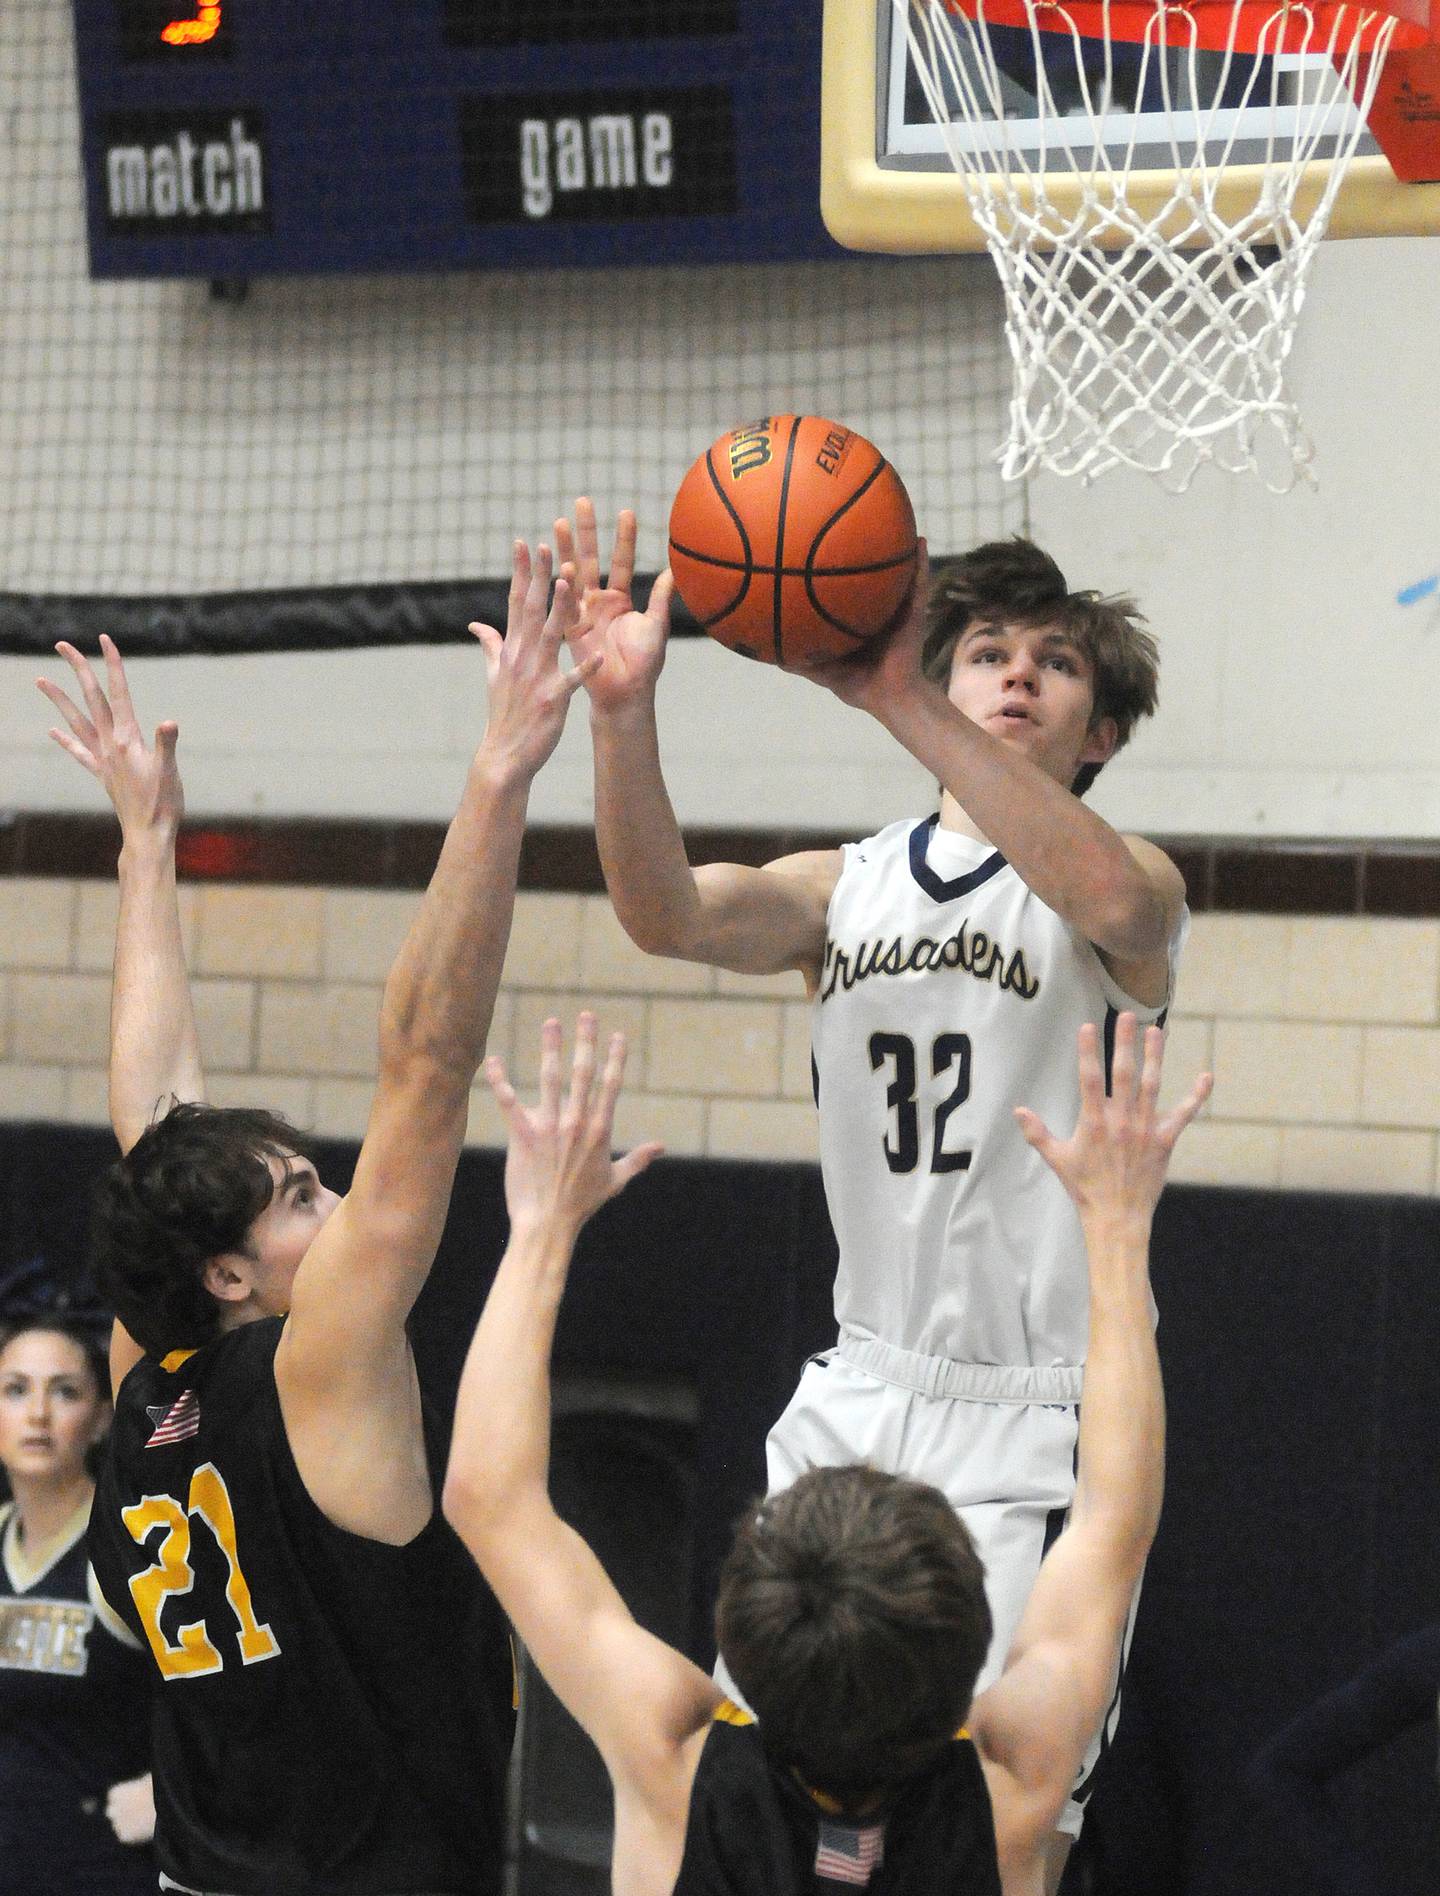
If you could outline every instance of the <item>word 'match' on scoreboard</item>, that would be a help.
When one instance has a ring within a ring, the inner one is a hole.
[[[339,0],[320,8],[279,0],[74,0],[91,273],[97,277],[245,277],[269,274],[757,261],[839,254],[818,215],[820,7],[752,0]]]

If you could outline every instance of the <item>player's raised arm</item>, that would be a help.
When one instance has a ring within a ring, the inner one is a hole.
[[[1126,1013],[1116,1026],[1111,1095],[1106,1095],[1096,1029],[1088,1023],[1080,1032],[1081,1113],[1074,1135],[1061,1141],[1026,1109],[1016,1109],[1022,1131],[1064,1183],[1079,1210],[1090,1263],[1090,1323],[1079,1436],[1077,1487],[1068,1525],[1044,1560],[1000,1678],[976,1701],[971,1722],[991,1786],[1002,1865],[1014,1872],[1005,1889],[1026,1891],[1025,1867],[1045,1844],[1112,1695],[1123,1629],[1157,1524],[1163,1488],[1164,1403],[1150,1307],[1148,1257],[1151,1220],[1174,1143],[1211,1091],[1207,1073],[1166,1116],[1157,1112],[1164,1035],[1150,1027],[1138,1060],[1135,1017]]]
[[[611,1157],[611,1128],[624,1065],[624,1036],[612,1035],[597,1086],[596,1019],[580,1015],[568,1083],[562,1072],[561,1025],[550,1019],[542,1030],[539,1102],[533,1109],[519,1103],[501,1062],[492,1059],[487,1072],[510,1129],[504,1188],[511,1221],[509,1242],[470,1348],[460,1387],[443,1504],[550,1686],[596,1742],[615,1780],[621,1825],[627,1794],[653,1798],[678,1747],[703,1726],[720,1697],[713,1683],[686,1659],[637,1626],[591,1548],[555,1514],[548,1492],[551,1346],[576,1238],[586,1219],[658,1155],[658,1145],[641,1146],[617,1161]]]
[[[934,663],[939,625],[931,610],[924,560],[906,617],[889,637],[854,657],[810,667],[811,676],[874,717],[935,777],[976,828],[1010,863],[1030,888],[1104,954],[1125,989],[1148,1003],[1166,999],[1167,953],[1184,901],[1184,882],[1166,855],[1141,839],[1125,838],[1071,791],[1074,778],[1111,757],[1135,720],[1154,706],[1154,648],[1129,603],[1065,593],[1063,577],[1038,547],[981,548],[971,557],[980,573],[973,602],[945,605],[951,627],[941,666]],[[1113,664],[1116,692],[1102,690],[1097,662],[1069,626],[1089,616],[1122,658]],[[1124,712],[1119,719],[1104,708],[1112,694]]]
[[[377,1090],[350,1191],[311,1243],[295,1276],[290,1317],[274,1361],[291,1446],[313,1500],[339,1525],[382,1539],[405,1540],[426,1521],[433,1505],[419,1447],[418,1392],[403,1324],[435,1257],[464,1135],[470,1089],[485,1048],[511,922],[530,782],[558,742],[570,697],[586,675],[583,665],[565,674],[559,661],[574,600],[566,581],[557,581],[549,610],[551,554],[515,543],[507,634],[476,625],[489,675],[489,718],[432,878],[386,983],[381,1004]]]
[[[635,610],[631,599],[636,537],[634,513],[621,512],[608,579],[601,585],[595,513],[590,501],[576,502],[575,522],[556,521],[557,543],[562,559],[575,565],[582,606],[572,645],[578,655],[598,655],[602,663],[589,684],[595,771],[597,841],[611,899],[622,925],[637,945],[648,952],[757,974],[796,968],[816,977],[824,948],[826,908],[839,870],[838,851],[802,852],[759,869],[726,863],[692,868],[662,773],[654,695],[666,654],[673,584],[668,572],[657,579],[645,612]]]
[[[161,723],[149,748],[138,724],[120,654],[109,636],[101,635],[108,689],[102,688],[88,659],[64,640],[56,648],[73,672],[84,710],[58,685],[43,679],[36,683],[68,728],[52,727],[50,736],[103,785],[120,821],[119,892],[110,1020],[109,1107],[112,1125],[122,1152],[128,1152],[153,1119],[173,1101],[198,1101],[204,1094],[203,1070],[179,920],[175,850],[185,799],[176,759],[178,727],[172,720]],[[116,1389],[142,1351],[118,1322],[110,1346],[111,1388]]]
[[[121,657],[112,640],[101,635],[108,689],[102,688],[89,661],[73,645],[62,641],[55,647],[74,673],[84,710],[49,679],[36,682],[68,728],[53,727],[50,736],[101,783],[119,818],[122,842],[118,865],[119,899],[112,996],[109,1095],[112,1123],[122,1151],[128,1151],[156,1114],[174,1099],[189,1101],[203,1098],[201,1056],[181,938],[176,885],[175,845],[185,803],[176,758],[178,728],[173,721],[161,723],[149,748],[136,718]]]

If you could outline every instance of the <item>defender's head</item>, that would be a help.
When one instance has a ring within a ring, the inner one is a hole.
[[[929,1485],[858,1466],[810,1470],[787,1490],[762,1502],[741,1527],[722,1573],[717,1610],[718,1644],[739,1689],[752,1707],[769,1754],[811,1786],[851,1808],[925,1768],[953,1737],[965,1718],[992,1633],[982,1565],[966,1529],[942,1494]]]
[[[1138,720],[1153,713],[1158,700],[1158,650],[1132,597],[1070,591],[1056,562],[1030,541],[1018,536],[1009,541],[982,544],[946,568],[933,589],[922,661],[926,675],[946,686],[967,711],[972,708],[955,696],[956,674],[968,658],[989,662],[996,654],[975,650],[983,632],[1007,633],[1013,642],[1021,635],[1047,632],[1075,650],[1089,693],[1088,711],[1078,710],[1076,769],[1069,787],[1083,796],[1108,758],[1127,743]],[[1031,639],[1032,655],[1047,662]]]
[[[265,1111],[189,1103],[173,1105],[110,1170],[99,1187],[90,1241],[97,1281],[122,1324],[141,1347],[154,1354],[199,1347],[236,1323],[288,1309],[295,1270],[339,1198],[320,1184],[307,1143],[282,1117]]]

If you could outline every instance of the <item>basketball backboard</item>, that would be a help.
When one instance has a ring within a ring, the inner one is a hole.
[[[981,250],[986,247],[947,143],[986,135],[959,123],[942,133],[926,96],[895,0],[825,0],[822,102],[822,215],[833,237],[853,249],[908,253]],[[1158,92],[1181,75],[1151,60],[1136,96],[1139,67],[1117,48],[1111,63],[1110,104],[1103,121],[1107,152],[1128,150],[1128,199],[1138,210],[1165,205],[1185,149],[1174,144],[1175,96],[1166,120]],[[1047,193],[1064,210],[1093,149],[1084,112],[1064,120],[1061,137],[1034,114],[1034,42],[1049,37],[1009,28],[992,28],[1002,77],[1005,143],[1045,176]],[[1402,183],[1368,131],[1362,138],[1329,217],[1328,237],[1440,233],[1440,183]],[[1268,96],[1269,85],[1250,83],[1255,60],[1236,55],[1224,76],[1222,108],[1189,115],[1211,161],[1225,148],[1220,215],[1234,218],[1260,195],[1266,144],[1276,126],[1271,111],[1244,101]],[[1335,106],[1295,200],[1300,219],[1323,194],[1330,166],[1326,148],[1355,123],[1353,105]],[[1299,113],[1309,110],[1320,78],[1331,76],[1328,59],[1282,55],[1279,85]],[[1440,105],[1434,96],[1436,49],[1426,47],[1427,133],[1435,159],[1430,175],[1440,177]],[[1064,66],[1075,58],[1067,45],[1047,73],[1063,107]],[[1222,55],[1200,55],[1207,85]],[[1408,56],[1392,53],[1392,72]]]

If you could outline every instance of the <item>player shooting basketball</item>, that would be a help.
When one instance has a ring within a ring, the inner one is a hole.
[[[145,744],[115,645],[104,640],[109,697],[78,650],[63,644],[84,708],[48,681],[40,686],[69,727],[51,735],[105,786],[122,833],[110,1073],[111,1114],[123,1155],[101,1186],[96,1213],[96,1269],[119,1318],[112,1350],[117,1417],[91,1520],[91,1555],[105,1596],[153,1657],[157,1850],[168,1889],[245,1896],[307,1896],[335,1890],[480,1896],[500,1889],[513,1678],[507,1628],[436,1506],[435,1436],[405,1327],[439,1245],[508,938],[530,783],[557,743],[580,673],[558,664],[573,593],[559,581],[549,610],[551,558],[516,542],[507,634],[477,626],[490,677],[487,721],[436,868],[387,980],[379,1014],[377,1089],[351,1185],[344,1198],[322,1185],[304,1140],[275,1114],[208,1105],[176,904],[175,843],[183,806],[173,722]]]
[[[594,509],[581,500],[574,525],[556,523],[561,557],[575,557],[584,594],[575,651],[604,660],[590,683],[598,843],[612,901],[628,934],[647,951],[755,974],[800,970],[810,997],[822,1167],[839,1249],[836,1348],[810,1364],[767,1444],[769,1492],[780,1493],[808,1467],[859,1461],[935,1483],[959,1511],[984,1561],[996,1636],[980,1684],[989,1683],[1009,1648],[1042,1557],[1070,1505],[1086,1321],[1085,1246],[1064,1189],[1014,1127],[1011,1109],[1025,1100],[1055,1123],[1070,1123],[1079,1101],[1068,1049],[1087,1020],[1109,1041],[1119,1011],[1163,1019],[1186,926],[1183,880],[1167,856],[1142,838],[1120,836],[1080,796],[1156,701],[1156,650],[1130,602],[1069,590],[1056,564],[1028,541],[982,546],[950,567],[931,602],[922,569],[908,614],[892,635],[812,675],[880,722],[943,786],[938,814],[895,824],[855,846],[786,856],[759,868],[689,862],[662,776],[654,699],[668,634],[670,579],[662,575],[643,614],[631,608],[635,517],[622,513],[608,583],[601,587]],[[1078,1832],[1086,1773],[1062,1826]]]
[[[547,1493],[551,1346],[575,1240],[585,1220],[652,1160],[654,1145],[612,1161],[611,1132],[624,1061],[623,1036],[612,1037],[598,1086],[595,1018],[581,1015],[567,1090],[557,1020],[543,1027],[539,1106],[521,1106],[498,1060],[486,1068],[511,1132],[504,1183],[512,1231],[463,1374],[443,1503],[551,1686],[599,1746],[615,1790],[615,1896],[793,1896],[829,1884],[864,1886],[883,1861],[885,1889],[929,1896],[1040,1896],[1052,1829],[1110,1693],[1123,1628],[1158,1517],[1163,1481],[1163,1401],[1147,1277],[1149,1227],[1174,1142],[1210,1091],[1207,1074],[1167,1116],[1158,1116],[1163,1036],[1125,1014],[1117,1023],[1108,1098],[1095,1026],[1079,1030],[1079,1123],[1066,1141],[1022,1109],[1018,1133],[1077,1205],[1089,1256],[1089,1346],[1074,1509],[1043,1563],[998,1679],[971,1702],[975,1677],[991,1633],[982,1572],[970,1534],[937,1488],[862,1466],[816,1468],[743,1520],[721,1579],[716,1621],[721,1650],[758,1718],[748,1719],[699,1668],[637,1625],[588,1545],[556,1515]]]

